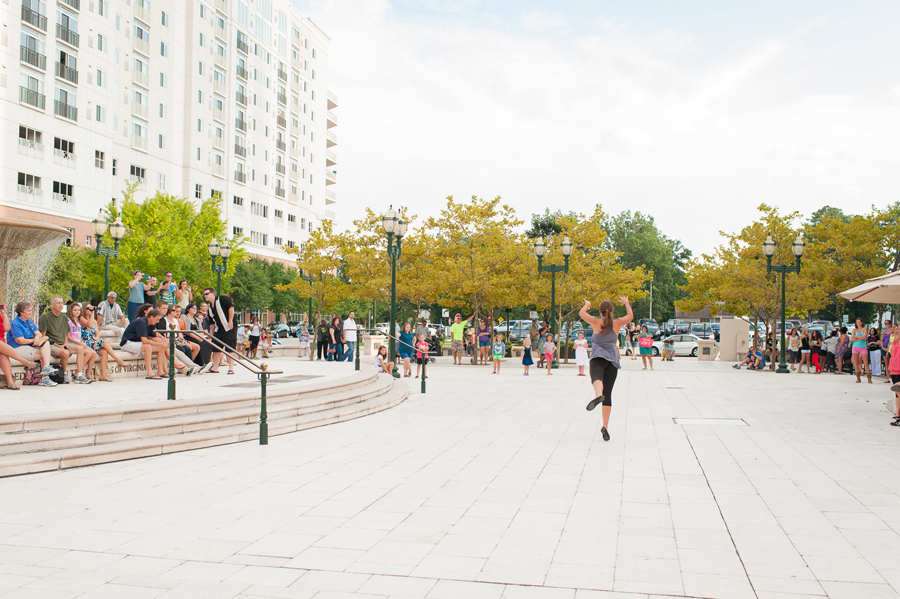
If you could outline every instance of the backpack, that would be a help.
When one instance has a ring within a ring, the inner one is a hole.
[[[57,370],[55,374],[49,376],[50,380],[58,384],[65,384],[65,375],[66,369],[61,365]]]

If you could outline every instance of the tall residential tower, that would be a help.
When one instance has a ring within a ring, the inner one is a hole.
[[[219,192],[230,233],[246,236],[250,253],[270,258],[287,259],[282,247],[300,245],[323,218],[334,219],[336,171],[336,96],[327,90],[328,35],[284,0],[10,0],[1,3],[0,77],[0,216],[56,223],[72,230],[75,244],[92,246],[91,220],[123,190],[128,180],[139,181],[138,201],[160,190],[200,201]]]

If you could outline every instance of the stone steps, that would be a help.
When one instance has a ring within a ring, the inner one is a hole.
[[[0,476],[32,473],[149,456],[256,439],[259,433],[259,397],[257,392],[223,398],[144,404],[116,410],[107,408],[36,414],[0,420],[0,469]],[[398,405],[409,395],[406,385],[387,376],[370,373],[356,373],[337,381],[307,385],[301,390],[271,387],[267,399],[269,435],[274,436],[353,419]]]

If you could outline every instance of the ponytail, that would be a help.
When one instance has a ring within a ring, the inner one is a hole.
[[[601,328],[602,332],[607,332],[611,330],[613,325],[613,306],[612,302],[608,300],[605,300],[600,303],[599,308],[600,316],[603,320],[603,324]]]

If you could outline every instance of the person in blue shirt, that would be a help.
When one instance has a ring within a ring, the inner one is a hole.
[[[7,334],[7,342],[17,354],[26,360],[38,362],[42,365],[41,376],[41,386],[56,386],[55,382],[51,381],[48,377],[56,373],[58,369],[50,365],[51,355],[51,345],[47,336],[41,334],[32,318],[33,308],[31,302],[21,301],[15,305],[16,318],[11,321],[9,330]]]
[[[493,353],[493,360],[494,370],[491,374],[499,374],[501,361],[505,354],[506,349],[502,334],[497,334],[495,337],[495,342],[492,347]]]

